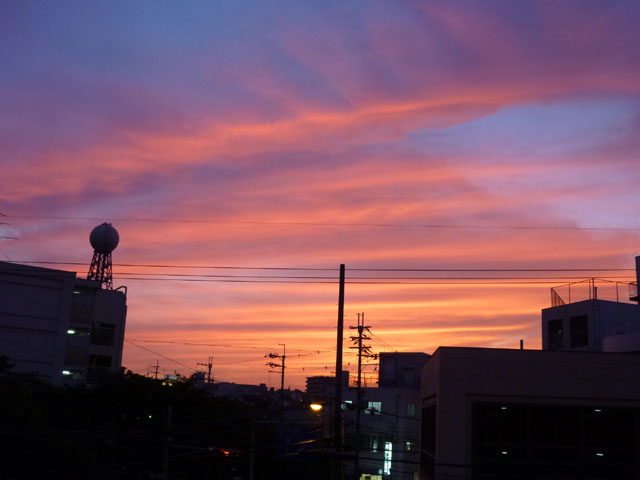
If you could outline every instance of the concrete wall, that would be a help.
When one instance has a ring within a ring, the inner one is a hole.
[[[0,262],[0,354],[8,356],[15,365],[14,372],[32,372],[55,383],[61,383],[64,353],[66,345],[66,325],[70,310],[71,296],[75,274],[69,272],[31,267]]]
[[[423,370],[422,385],[422,406],[436,404],[436,462],[441,465],[436,468],[437,474],[466,478],[471,460],[471,405],[476,401],[548,404],[640,406],[640,355],[624,353],[603,353],[467,348],[441,347],[436,351]]]

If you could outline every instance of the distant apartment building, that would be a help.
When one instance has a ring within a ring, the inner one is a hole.
[[[34,374],[55,384],[87,384],[98,383],[105,375],[120,371],[127,309],[125,292],[120,290],[107,290],[102,288],[102,282],[77,278],[74,272],[29,266],[0,261],[0,354],[8,357],[15,366],[14,371]]]
[[[419,472],[420,460],[419,450],[420,430],[420,385],[422,368],[429,358],[426,353],[406,352],[389,352],[379,354],[379,380],[377,388],[363,388],[361,400],[360,431],[358,436],[355,428],[357,411],[357,389],[351,388],[344,394],[345,406],[343,411],[345,436],[345,446],[348,451],[358,450],[360,478],[368,480],[392,479],[397,480],[413,480]],[[352,473],[353,465],[347,466],[347,473]]]
[[[312,376],[306,378],[306,389],[305,394],[308,401],[319,403],[325,403],[331,401],[335,394],[335,376]],[[342,371],[342,386],[343,390],[348,388],[349,384],[349,371]]]

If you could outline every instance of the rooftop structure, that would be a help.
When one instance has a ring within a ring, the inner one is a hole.
[[[640,305],[633,302],[638,302],[637,283],[614,282],[603,279],[591,278],[582,281],[551,288],[551,307],[542,310],[542,349],[547,350],[576,350],[622,352],[627,351],[640,351]],[[636,257],[636,276],[640,278],[640,257]]]
[[[99,281],[104,283],[106,289],[110,290],[113,289],[112,269],[112,253],[119,244],[119,235],[116,229],[109,223],[104,223],[95,227],[90,234],[90,243],[94,249],[94,253],[88,274],[86,279]]]

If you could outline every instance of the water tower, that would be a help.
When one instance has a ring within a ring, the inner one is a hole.
[[[111,253],[117,246],[119,242],[119,236],[117,230],[109,223],[104,223],[95,227],[90,234],[90,243],[95,250],[87,278],[91,280],[96,280],[104,283],[106,289],[113,290],[112,271],[112,260]]]

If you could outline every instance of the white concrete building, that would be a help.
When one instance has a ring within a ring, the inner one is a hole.
[[[636,304],[607,300],[599,298],[593,298],[571,303],[562,304],[548,308],[542,310],[542,349],[547,350],[600,351],[640,351],[640,306]]]
[[[590,278],[579,282],[574,282],[551,289],[552,306],[542,310],[542,350],[608,351],[613,352],[640,351],[640,307],[637,286],[639,282],[627,283],[610,281],[605,279]],[[640,280],[640,257],[636,257],[636,277]]]
[[[120,371],[126,318],[126,291],[102,289],[102,282],[77,278],[74,272],[35,267],[0,261],[0,355],[6,355],[15,366],[14,371],[34,374],[55,384],[97,383],[106,374]]]

